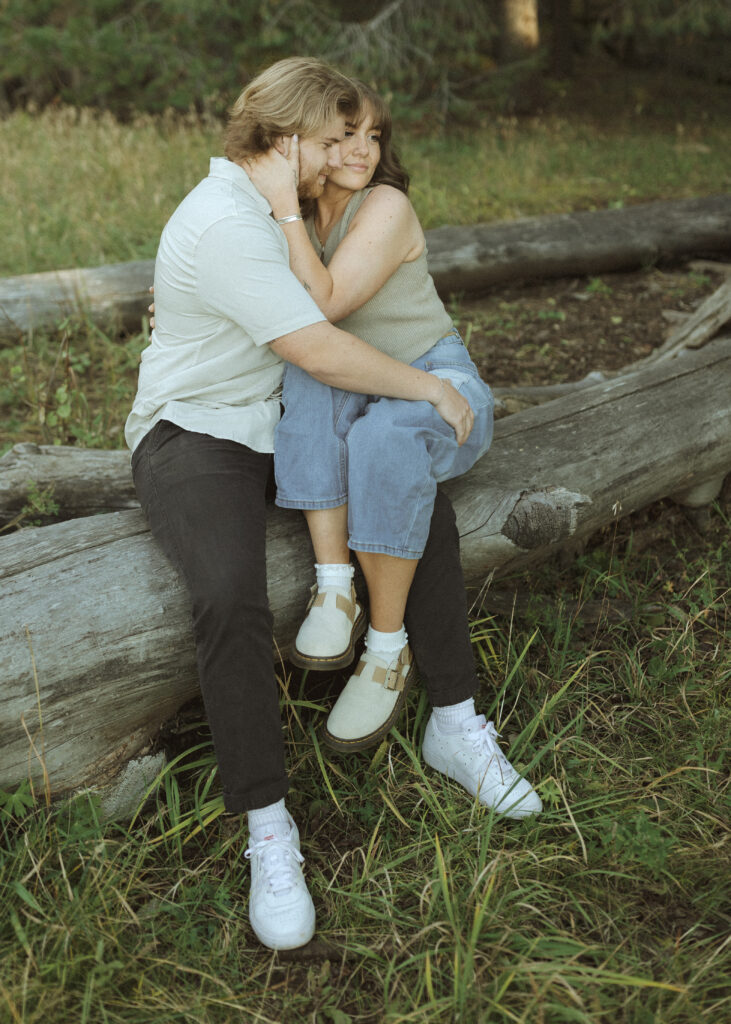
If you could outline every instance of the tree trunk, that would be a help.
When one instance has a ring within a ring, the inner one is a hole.
[[[538,0],[501,0],[501,27],[500,54],[502,62],[509,63],[529,56],[539,47]]]
[[[430,270],[440,295],[447,300],[452,293],[481,292],[501,283],[538,278],[592,275],[641,267],[692,256],[711,256],[731,252],[731,194],[707,198],[649,203],[622,209],[591,211],[461,227],[448,226],[426,231]],[[31,330],[51,329],[67,316],[85,316],[105,330],[120,328],[138,332],[150,301],[148,289],[153,280],[154,261],[149,260],[89,269],[68,270],[0,279],[0,340],[16,342]]]
[[[572,4],[570,0],[551,0],[550,10],[551,28],[551,69],[553,74],[563,78],[569,78],[573,72]]]
[[[39,781],[45,768],[52,793],[104,781],[140,750],[180,705],[198,691],[187,600],[179,580],[152,541],[140,510],[129,510],[16,533],[0,541],[0,787],[9,788],[30,774]],[[686,501],[702,491],[709,501],[731,467],[731,338],[726,336],[694,351],[498,421],[491,451],[464,477],[445,486],[456,507],[467,584],[480,587],[491,570],[501,574],[543,558],[642,506],[681,491]],[[300,515],[272,508],[268,532],[269,593],[279,650],[285,654],[304,609],[311,572],[311,551]]]

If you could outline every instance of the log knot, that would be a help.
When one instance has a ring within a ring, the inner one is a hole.
[[[522,549],[530,550],[557,543],[571,537],[576,531],[579,511],[582,506],[591,504],[591,497],[556,486],[550,486],[539,490],[521,492],[513,508],[502,527],[501,533]]]
[[[23,456],[37,456],[42,454],[41,448],[38,444],[31,442],[22,442],[14,445],[0,460],[0,465],[5,466],[13,466],[18,462],[22,460]]]

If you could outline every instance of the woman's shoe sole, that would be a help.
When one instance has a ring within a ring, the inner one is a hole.
[[[363,607],[360,614],[353,624],[349,646],[343,653],[329,657],[315,657],[303,654],[296,647],[292,648],[289,659],[296,667],[317,671],[333,671],[346,667],[351,664],[354,658],[356,644],[367,628],[368,617]]]
[[[416,668],[413,662],[404,682],[404,686],[389,718],[377,729],[365,736],[351,739],[343,739],[335,736],[328,731],[326,723],[322,728],[322,740],[328,747],[341,753],[356,752],[373,746],[380,742],[388,733],[396,722],[404,707],[408,693],[416,678]]]

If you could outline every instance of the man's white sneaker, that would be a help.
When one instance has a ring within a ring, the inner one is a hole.
[[[410,688],[415,678],[415,668],[410,646],[406,644],[390,662],[368,651],[364,652],[355,670],[332,708],[323,732],[323,739],[328,746],[342,752],[357,751],[374,745],[388,733],[400,715]]]
[[[297,948],[309,942],[315,931],[315,909],[303,875],[302,866],[305,859],[301,856],[298,829],[289,814],[289,830],[277,831],[257,842],[251,842],[244,856],[251,861],[251,889],[249,903],[249,916],[254,931],[261,942],[270,949],[281,950]]]
[[[440,732],[433,713],[427,723],[422,750],[424,759],[428,765],[458,782],[474,797],[478,797],[481,803],[496,810],[509,818],[520,819],[542,811],[541,800],[530,785],[513,767],[498,746],[497,740],[498,734],[492,721],[487,722],[483,714],[467,719],[458,733]]]
[[[306,616],[298,632],[290,657],[292,662],[299,667],[314,670],[333,671],[346,666],[352,662],[356,642],[366,629],[367,617],[364,609],[356,600],[355,588],[351,585],[350,596],[338,588],[326,586],[318,589],[316,585],[312,588],[312,595]]]

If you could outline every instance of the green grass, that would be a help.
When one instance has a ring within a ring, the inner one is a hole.
[[[691,107],[659,122],[647,115],[617,110],[604,120],[588,115],[571,118],[548,114],[531,119],[491,118],[473,128],[448,134],[425,134],[423,129],[397,130],[397,139],[412,177],[412,200],[425,227],[460,224],[729,191],[731,182],[727,155],[731,146],[731,123]],[[154,256],[162,227],[182,198],[207,172],[209,156],[221,153],[221,126],[210,120],[141,117],[123,126],[108,116],[69,108],[49,110],[38,116],[17,112],[0,122],[0,235],[0,275],[9,276],[73,266],[92,266]],[[707,107],[728,108],[728,89],[707,87]]]
[[[246,836],[237,819],[224,817],[206,728],[166,773],[131,826],[100,823],[96,801],[87,793],[60,807],[9,805],[1,815],[0,1017],[9,1021],[198,1022],[258,1021],[389,1022],[479,1021],[559,1024],[716,1024],[729,1016],[727,793],[729,714],[728,592],[731,579],[728,522],[718,506],[705,543],[670,505],[627,520],[563,572],[549,566],[508,582],[533,595],[514,620],[474,612],[473,644],[481,681],[480,706],[497,721],[513,759],[538,783],[546,811],[533,821],[503,822],[421,764],[418,751],[428,709],[423,695],[413,695],[399,729],[380,748],[360,755],[332,756],[315,741],[328,701],[308,697],[307,678],[280,676],[293,786],[288,802],[299,824],[319,920],[315,946],[306,954],[273,955],[257,945],[246,918]],[[635,537],[650,528],[658,535],[652,550],[634,554]],[[618,625],[609,613],[617,601],[626,611]]]
[[[38,333],[26,336],[17,344],[0,347],[0,455],[19,441],[53,444],[79,444],[86,447],[119,449],[125,446],[123,427],[135,392],[140,353],[149,340],[147,330],[123,340],[107,335],[89,322],[68,320],[53,334]]]

